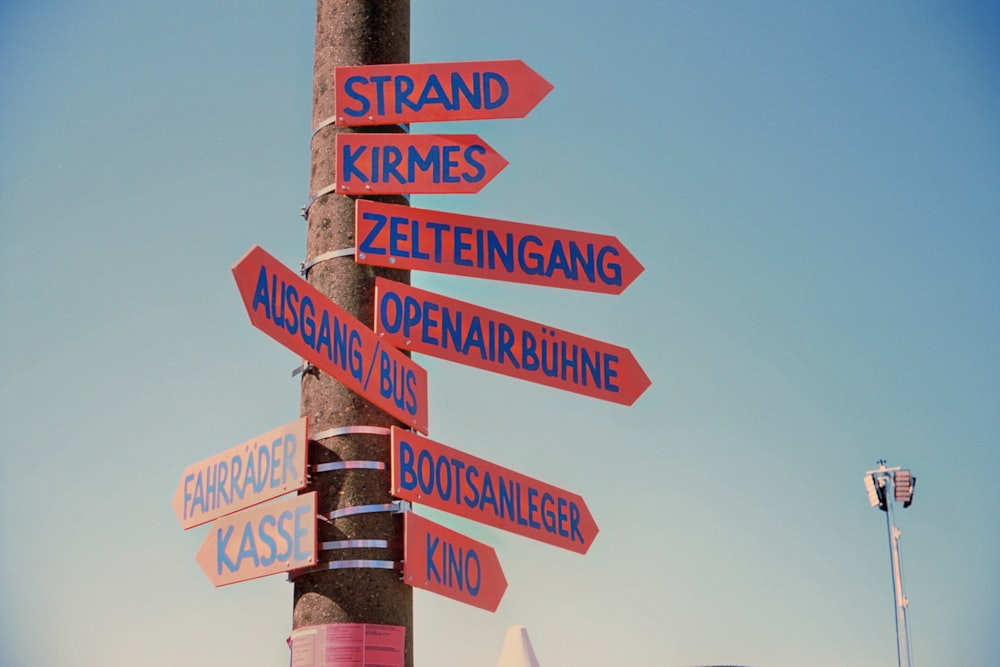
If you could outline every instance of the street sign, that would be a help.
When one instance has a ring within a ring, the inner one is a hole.
[[[210,530],[194,559],[216,587],[310,566],[316,562],[317,544],[316,519],[316,491],[250,508],[218,519],[210,526]]]
[[[253,325],[375,405],[421,433],[427,433],[427,375],[425,370],[389,344],[353,316],[258,246],[254,246],[232,268],[242,299]]]
[[[645,269],[632,254],[613,236],[421,209],[363,199],[356,201],[356,259],[357,263],[411,270],[420,270],[456,275],[619,295]]]
[[[504,158],[476,135],[430,135],[354,133],[339,133],[336,138],[337,193],[353,195],[378,194],[466,194],[478,192],[508,164]]]
[[[598,527],[582,497],[397,427],[392,427],[391,443],[392,494],[397,497],[450,513],[582,554],[587,552],[598,532]]]
[[[446,297],[382,278],[376,278],[375,330],[383,339],[399,348],[421,353],[568,391],[630,406],[652,383],[628,349]]]
[[[186,468],[181,477],[172,500],[172,506],[183,528],[187,529],[305,487],[306,481],[307,441],[306,436],[307,418],[303,417]]]
[[[439,594],[491,612],[496,610],[507,587],[507,582],[494,549],[487,545],[407,511],[404,516],[404,546],[403,579],[409,585]]]
[[[554,87],[521,60],[471,62],[367,65],[335,68],[336,96],[336,125],[345,126],[378,125],[432,121],[477,120],[525,117]]]

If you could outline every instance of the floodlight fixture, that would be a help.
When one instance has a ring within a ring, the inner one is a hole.
[[[908,619],[908,600],[903,592],[899,545],[900,530],[896,529],[892,501],[901,502],[904,508],[909,507],[912,503],[916,480],[909,470],[904,470],[899,467],[887,468],[884,460],[878,460],[879,468],[865,472],[864,483],[871,507],[877,506],[886,513],[894,596],[898,662],[899,667],[911,667]]]

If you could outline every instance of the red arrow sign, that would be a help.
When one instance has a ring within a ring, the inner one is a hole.
[[[625,405],[633,404],[651,382],[628,349],[432,293],[393,281],[377,277],[375,331],[396,347],[422,353],[478,368]]]
[[[554,87],[520,60],[495,61],[418,64],[395,64],[340,67],[335,69],[336,93],[336,124],[344,126],[373,125],[433,121],[476,120],[525,117]]]
[[[372,403],[422,433],[427,433],[427,372],[406,356],[380,339],[373,331],[258,246],[254,246],[231,268],[253,325]]]
[[[306,438],[307,418],[303,417],[186,468],[181,477],[172,500],[172,506],[183,528],[187,529],[305,487],[306,479],[307,442]]]
[[[356,259],[359,263],[410,270],[421,270],[456,275],[619,295],[645,269],[615,237],[611,236],[422,209],[361,199],[356,202]]]
[[[251,508],[219,519],[215,521],[194,559],[216,587],[309,566],[316,562],[317,543],[316,534],[316,492],[311,492]]]
[[[486,545],[408,511],[404,516],[404,549],[403,578],[406,583],[492,612],[496,610],[507,587],[507,582],[494,549]]]
[[[478,192],[509,163],[476,135],[340,134],[336,136],[337,191],[342,194],[465,194]]]
[[[577,495],[399,428],[393,426],[391,451],[392,495],[582,554],[587,552],[598,532],[598,528],[584,500]]]

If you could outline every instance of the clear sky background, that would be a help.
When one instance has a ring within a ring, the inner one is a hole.
[[[897,661],[885,516],[868,505],[860,478],[881,456],[919,478],[914,506],[898,513],[915,666],[996,665],[1000,655],[1000,446],[1000,12],[990,3],[835,2],[434,2],[412,4],[412,62],[522,58],[556,87],[527,119],[455,124],[448,130],[479,133],[511,164],[477,196],[414,196],[416,206],[616,235],[647,269],[620,297],[421,274],[412,277],[419,287],[628,347],[654,382],[629,409],[429,358],[431,438],[583,495],[602,530],[586,557],[446,515],[421,512],[496,548],[511,586],[495,615],[417,590],[415,597],[416,664],[426,667],[493,667],[507,626],[524,624],[543,666],[742,664],[758,667],[888,667]],[[6,0],[0,4],[0,645],[0,665],[44,667],[287,665],[293,589],[283,575],[214,589],[192,559],[207,529],[181,530],[169,504],[183,468],[298,417],[297,357],[249,325],[229,267],[256,243],[293,267],[304,257],[305,225],[298,212],[308,197],[314,4],[307,2]]]

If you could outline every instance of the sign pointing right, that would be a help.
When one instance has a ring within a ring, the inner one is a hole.
[[[496,610],[507,587],[507,581],[495,551],[492,547],[407,511],[404,515],[404,545],[403,578],[406,583],[491,612]]]
[[[335,71],[336,91],[336,124],[343,126],[378,125],[432,121],[479,120],[524,117],[553,89],[552,85],[521,60],[500,60],[472,62],[392,64],[337,67]]]
[[[441,510],[581,554],[587,552],[598,532],[598,528],[584,500],[580,496],[394,426],[391,432],[391,450],[392,494],[397,497]]]
[[[633,404],[652,383],[632,353],[626,348],[450,298],[378,276],[376,280],[375,331],[386,341],[400,349],[417,352],[520,379],[628,406]]]
[[[360,199],[356,203],[355,229],[357,263],[409,270],[422,270],[447,274],[618,295],[645,270],[638,260],[613,236],[424,209]]]

